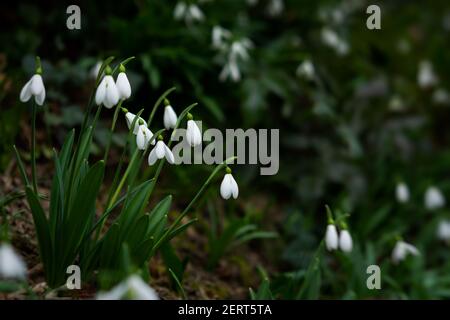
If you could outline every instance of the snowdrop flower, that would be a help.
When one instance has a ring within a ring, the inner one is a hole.
[[[32,96],[33,96],[36,103],[41,106],[43,105],[46,95],[46,91],[41,74],[42,74],[42,68],[40,64],[40,60],[41,59],[37,58],[37,65],[36,72],[26,84],[25,84],[20,93],[20,101],[25,102],[29,101]]]
[[[171,164],[175,163],[174,162],[174,157],[172,152],[166,145],[163,141],[163,137],[160,135],[158,138],[158,143],[157,141],[156,145],[151,151],[148,157],[148,163],[150,166],[154,164],[158,159],[162,159],[165,157],[167,161]]]
[[[125,67],[121,64],[119,68],[119,73],[117,78],[116,83],[117,90],[119,94],[119,99],[123,100],[128,99],[131,95],[131,87],[128,79],[125,72],[126,71]]]
[[[220,193],[223,199],[228,200],[231,196],[235,199],[237,199],[239,193],[239,189],[237,184],[231,173],[231,169],[227,167],[226,169],[226,173],[222,181],[220,188]]]
[[[353,243],[352,238],[348,230],[346,228],[342,230],[341,231],[339,237],[339,246],[342,251],[348,253],[352,251]]]
[[[16,253],[11,245],[7,243],[2,243],[4,244],[0,244],[0,278],[9,278],[22,279],[26,278],[26,273],[27,271],[26,266],[22,258]]]
[[[136,116],[136,115],[130,112],[125,108],[122,108],[122,110],[125,114],[125,117],[128,129],[131,129],[131,127]],[[145,125],[147,128],[147,124],[145,120],[141,117],[139,117],[136,121],[135,125],[133,129],[133,134],[137,135],[139,131],[139,126],[141,125]]]
[[[105,75],[98,86],[96,92],[95,99],[97,106],[102,104],[109,109],[116,105],[119,100],[119,92],[113,78],[111,74],[112,72],[111,68],[108,65],[105,70]]]
[[[98,61],[91,69],[89,74],[92,79],[97,79],[98,74],[100,71],[102,65],[102,61]]]
[[[323,28],[321,33],[321,37],[323,42],[330,47],[331,47],[340,55],[345,55],[349,52],[349,48],[347,43],[342,39],[339,37],[337,33],[332,30],[328,28]]]
[[[222,49],[226,48],[226,43],[225,45],[224,41],[230,38],[232,33],[228,30],[219,26],[214,26],[212,32],[212,47],[216,49]]]
[[[448,220],[442,220],[444,221],[440,221],[440,222],[437,229],[437,236],[439,240],[442,240],[447,242],[450,243],[450,221]]]
[[[445,202],[446,202],[444,197],[440,190],[436,187],[434,186],[430,186],[426,191],[424,199],[426,209],[431,210],[433,210],[441,208],[445,206]]]
[[[267,13],[271,16],[273,17],[278,16],[283,12],[284,8],[284,4],[283,0],[270,0],[270,1],[267,7]]]
[[[173,129],[175,128],[177,121],[177,116],[168,99],[165,99],[164,102],[165,105],[164,116],[163,120],[165,128],[168,130],[172,128]]]
[[[338,235],[336,227],[333,223],[329,223],[326,230],[325,241],[326,247],[328,251],[337,250],[339,242]]]
[[[310,80],[314,78],[315,73],[315,69],[314,66],[310,60],[305,60],[299,65],[296,71],[297,76]]]
[[[231,47],[229,57],[230,60],[237,60],[239,57],[243,60],[247,60],[249,57],[248,50],[252,48],[253,48],[253,44],[250,39],[246,38],[242,38],[242,39],[238,41],[234,41],[231,45]]]
[[[236,62],[237,61],[228,61],[224,66],[219,76],[219,80],[223,82],[227,80],[229,77],[234,82],[239,82],[241,78],[241,74],[238,66]]]
[[[396,198],[399,203],[405,203],[409,201],[410,195],[408,186],[403,182],[401,182],[397,184],[395,194],[396,192]]]
[[[153,133],[151,131],[144,122],[141,122],[141,123],[138,128],[138,132],[136,136],[136,142],[138,149],[143,150],[147,149],[148,144],[152,138],[153,137]],[[155,145],[155,142],[153,138],[153,140],[150,144]]]
[[[419,68],[417,78],[418,83],[421,88],[427,88],[435,85],[438,81],[437,77],[434,72],[433,67],[433,66],[430,61],[420,61]]]
[[[194,120],[192,114],[188,113],[187,116],[188,121],[187,122],[187,127],[186,136],[188,144],[193,147],[200,145],[202,142],[202,135],[199,128]]]
[[[397,264],[405,259],[408,255],[412,255],[416,256],[420,254],[420,253],[416,247],[412,245],[401,240],[398,240],[396,243],[394,248],[392,252],[392,257],[391,257],[394,264]]]
[[[135,300],[159,300],[158,296],[154,289],[152,288],[146,283],[137,275],[132,275],[112,289],[107,292],[100,292],[97,296],[97,300],[120,300],[124,299]]]
[[[193,21],[203,21],[204,19],[204,15],[200,8],[195,4],[191,4],[187,5],[185,2],[181,1],[179,2],[178,2],[174,10],[174,17],[176,20],[180,20],[184,19],[186,23],[189,23]]]

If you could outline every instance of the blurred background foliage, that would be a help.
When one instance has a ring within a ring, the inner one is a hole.
[[[436,184],[446,196],[450,191],[450,132],[447,128],[450,111],[449,79],[450,5],[449,1],[378,1],[382,14],[382,30],[367,30],[366,25],[368,1],[226,0],[183,1],[198,6],[204,17],[198,21],[187,21],[173,18],[178,1],[154,0],[129,1],[87,1],[79,3],[82,15],[82,29],[70,31],[66,27],[65,1],[22,1],[1,4],[0,65],[0,168],[6,168],[12,155],[11,145],[16,141],[26,142],[26,121],[20,122],[30,110],[17,100],[21,86],[33,71],[33,56],[39,54],[44,61],[44,78],[48,93],[48,101],[42,123],[50,133],[48,143],[61,143],[67,130],[80,124],[84,107],[93,84],[92,67],[100,60],[110,55],[120,57],[137,56],[127,69],[134,92],[126,107],[135,113],[142,107],[150,108],[156,98],[167,88],[174,86],[178,89],[170,98],[177,111],[194,101],[200,102],[195,115],[211,128],[280,128],[280,170],[276,176],[259,176],[258,166],[244,166],[235,168],[242,195],[238,206],[229,211],[228,228],[245,220],[280,234],[277,239],[260,240],[257,248],[271,263],[270,284],[263,279],[262,288],[251,296],[263,297],[269,285],[275,296],[287,298],[311,298],[318,294],[315,288],[303,289],[306,276],[319,286],[320,297],[355,298],[383,297],[388,298],[450,298],[450,267],[448,246],[436,240],[436,225],[450,213],[446,207],[431,213],[424,209],[423,199],[426,188]],[[326,220],[324,207],[326,203],[351,215],[349,223],[356,247],[350,255],[329,255],[319,250],[319,263],[316,269],[310,267],[324,233]],[[234,40],[249,38],[248,59],[239,60],[240,78],[236,81],[219,77],[226,62],[226,55],[212,45],[212,30],[217,25],[230,31]],[[196,189],[189,188],[199,173],[206,175],[207,167],[175,168],[171,173],[179,183],[167,183],[166,188],[187,200]],[[391,239],[394,234],[401,234],[420,249],[421,256],[400,266],[390,265]],[[366,287],[366,267],[373,263],[381,265],[383,290],[369,291]],[[395,185],[402,180],[410,187],[411,199],[406,205],[395,200]],[[417,80],[424,60],[431,64],[433,76],[426,84]],[[100,149],[105,141],[110,119],[105,119],[95,135]],[[207,209],[211,215],[204,214],[201,226],[212,228],[209,220],[216,209]],[[265,204],[255,209],[247,199],[259,199]],[[115,137],[115,144],[123,145],[125,136],[119,133]],[[210,246],[226,246],[218,237]],[[218,257],[211,255],[209,267],[216,264]],[[304,65],[305,61],[312,63],[313,73]],[[218,196],[210,192],[205,198]],[[44,157],[46,146],[40,149]]]

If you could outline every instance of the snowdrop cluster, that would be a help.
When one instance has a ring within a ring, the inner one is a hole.
[[[223,57],[225,61],[223,68],[219,76],[219,81],[226,81],[228,78],[235,82],[241,81],[241,73],[239,65],[241,63],[249,60],[249,56],[248,51],[253,48],[253,44],[250,39],[244,37],[237,40],[233,40],[233,34],[228,30],[219,26],[215,26],[212,31],[212,47],[217,50]]]
[[[435,73],[434,70],[432,63],[429,61],[425,60],[420,62],[418,70],[417,79],[418,84],[421,88],[425,89],[433,86],[437,84],[438,80],[438,78]]]
[[[324,44],[334,49],[339,55],[343,56],[348,54],[350,49],[348,43],[337,34],[336,32],[329,28],[323,28],[321,32],[321,37]]]
[[[400,203],[406,203],[408,202],[410,198],[410,194],[408,186],[403,182],[401,182],[396,185],[396,187],[395,192],[397,201]]]
[[[108,292],[99,292],[97,295],[97,300],[160,300],[155,290],[152,288],[137,275],[131,275],[126,279]]]
[[[200,8],[195,4],[192,3],[188,4],[183,1],[181,1],[176,4],[174,11],[174,16],[175,20],[183,20],[188,24],[192,23],[193,22],[200,22],[204,20],[204,15]]]
[[[34,97],[35,103],[40,106],[42,106],[45,100],[46,92],[42,77],[42,68],[40,65],[40,61],[38,58],[38,65],[35,73],[27,83],[25,84],[20,93],[20,101],[25,102],[29,101],[31,97]]]
[[[325,245],[328,251],[331,251],[339,249],[346,253],[351,252],[353,247],[353,241],[351,236],[348,230],[348,226],[344,221],[340,221],[340,233],[338,233],[335,222],[332,216],[331,210],[327,207],[328,224],[325,235]]]
[[[11,245],[7,243],[2,243],[0,246],[0,278],[9,279],[25,279],[27,271],[25,263],[21,257],[16,253]]]
[[[425,208],[428,210],[436,210],[441,208],[445,206],[446,201],[444,196],[440,190],[440,189],[434,186],[430,186],[425,192],[424,201]]]
[[[393,250],[392,253],[391,257],[394,264],[397,264],[406,259],[406,257],[410,255],[417,256],[420,254],[419,250],[414,246],[401,240],[398,240],[395,245]]]
[[[131,87],[127,77],[125,73],[125,68],[122,64],[120,67],[120,72],[115,83],[111,69],[108,65],[105,69],[105,74],[98,86],[96,92],[95,97],[95,101],[97,105],[102,105],[109,109],[118,104],[118,101],[128,99],[131,95]]]

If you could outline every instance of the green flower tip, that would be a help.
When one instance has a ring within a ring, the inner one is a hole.
[[[119,68],[119,72],[126,72],[126,69],[124,65],[122,64],[120,64]]]
[[[226,169],[226,173],[229,174],[233,173],[232,172],[231,167],[230,169],[227,165]]]
[[[163,136],[160,134],[158,137],[159,142],[160,141],[163,140]]]
[[[36,68],[35,70],[36,74],[42,74],[43,70],[42,69],[41,61],[39,56],[36,56]]]
[[[345,221],[341,221],[340,224],[340,228],[343,230],[347,230],[348,228],[348,226]]]
[[[193,115],[190,113],[187,114],[187,119],[190,120],[194,119],[193,118]]]
[[[128,109],[122,107],[121,109],[123,111],[121,112],[128,113]]]
[[[106,66],[105,71],[105,75],[111,75],[112,74],[112,70],[110,66],[108,66],[110,65]]]
[[[165,106],[169,106],[170,104],[169,100],[166,98],[164,100],[164,104]]]
[[[140,117],[138,123],[139,121],[139,125],[143,125],[144,124],[144,120],[141,118]]]

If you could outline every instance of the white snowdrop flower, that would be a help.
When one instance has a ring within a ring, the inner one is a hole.
[[[232,34],[231,33],[230,31],[220,26],[214,26],[212,30],[212,47],[216,49],[225,49],[226,45],[224,41],[230,38]]]
[[[339,244],[339,240],[337,230],[335,225],[331,223],[327,226],[325,237],[325,241],[326,247],[328,251],[336,250],[337,249]]]
[[[243,38],[238,41],[234,41],[231,45],[230,53],[229,56],[229,60],[238,60],[236,59],[248,60],[249,56],[248,51],[249,49],[253,48],[253,44],[250,39],[246,38]]]
[[[107,292],[101,292],[97,294],[97,300],[160,300],[155,290],[146,283],[137,275],[132,275],[112,289]]]
[[[397,241],[392,252],[392,256],[391,257],[394,264],[397,264],[405,259],[408,255],[412,255],[416,256],[420,254],[420,253],[416,247],[412,245],[401,240]]]
[[[145,124],[141,124],[140,126],[139,124],[138,132],[136,136],[136,142],[138,149],[143,150],[147,149],[148,144],[152,138],[153,137],[153,133],[151,131]],[[155,139],[150,143],[155,146]]]
[[[321,32],[321,37],[323,42],[330,47],[331,47],[340,55],[346,55],[349,51],[349,47],[347,43],[342,39],[340,38],[336,32],[328,28],[323,28]]]
[[[221,184],[220,189],[220,193],[223,199],[228,200],[231,196],[235,199],[237,199],[239,193],[239,189],[237,184],[231,173],[231,169],[227,167],[225,176],[224,177]]]
[[[283,12],[284,8],[284,4],[283,0],[270,0],[266,10],[269,15],[273,17],[278,16]]]
[[[203,21],[204,19],[204,15],[200,8],[196,5],[195,4],[191,4],[187,5],[184,1],[179,1],[175,7],[174,12],[174,18],[177,20],[182,20],[184,19],[186,23],[189,23],[193,21]]]
[[[89,75],[93,80],[97,79],[98,74],[100,71],[102,65],[102,61],[98,61],[92,68],[90,71]]]
[[[178,2],[175,7],[174,12],[174,18],[177,20],[181,20],[184,16],[187,9],[187,7],[186,3],[182,2]]]
[[[192,114],[188,113],[187,116],[188,121],[187,122],[186,138],[189,145],[193,147],[200,145],[202,142],[202,135],[198,126],[194,120]]]
[[[131,127],[136,116],[136,115],[128,111],[127,109],[123,108],[122,107],[122,111],[125,113],[125,117],[128,129],[131,129]],[[139,117],[136,121],[133,130],[133,134],[138,134],[139,128],[139,126],[143,124],[143,125],[147,126],[147,124],[145,120],[141,117]]]
[[[344,252],[348,253],[352,251],[353,245],[352,237],[347,229],[343,229],[340,233],[339,238],[339,248]]]
[[[98,86],[95,97],[96,104],[98,105],[103,104],[107,108],[111,108],[117,104],[119,100],[119,93],[115,81],[111,75],[112,71],[109,65],[105,70],[105,75]]]
[[[11,245],[7,243],[2,243],[0,246],[0,278],[17,279],[22,279],[26,278],[27,269],[25,263],[21,257],[16,253]]]
[[[155,164],[158,159],[162,159],[165,157],[167,161],[171,164],[175,163],[174,157],[172,152],[166,145],[163,141],[161,136],[159,136],[156,145],[151,151],[149,154],[148,159],[148,163],[150,166],[154,164]]]
[[[433,86],[438,82],[438,78],[434,72],[432,63],[429,61],[425,60],[420,62],[419,67],[417,78],[418,84],[421,88],[428,88]]]
[[[410,195],[408,186],[403,182],[401,182],[396,185],[395,195],[396,193],[396,198],[399,203],[405,203],[409,201]]]
[[[219,80],[223,82],[226,81],[229,77],[234,82],[239,82],[241,78],[241,74],[238,66],[236,62],[237,61],[228,61],[230,62],[226,63],[221,72],[219,76]]]
[[[305,60],[299,65],[296,71],[297,76],[310,80],[314,78],[315,73],[315,69],[313,63],[309,60]]]
[[[446,242],[450,243],[450,220],[442,220],[441,222],[440,220],[437,230],[437,235],[438,239]]]
[[[42,106],[44,102],[46,96],[46,92],[42,77],[41,75],[42,71],[41,67],[38,67],[36,74],[33,75],[29,81],[25,84],[20,93],[20,98],[21,102],[25,102],[29,101],[32,96],[34,97],[36,104]]]
[[[189,13],[192,18],[192,20],[195,20],[200,21],[204,20],[204,15],[203,13],[197,5],[193,4],[192,3],[189,7]]]
[[[125,72],[125,67],[121,64],[119,69],[119,73],[117,78],[116,81],[116,85],[119,95],[119,99],[123,100],[128,99],[131,95],[131,86]]]
[[[445,206],[446,201],[442,193],[438,188],[434,186],[429,186],[425,193],[424,200],[424,201],[426,209],[430,210],[434,210],[439,209]]]
[[[177,122],[177,115],[167,99],[164,100],[165,107],[164,111],[164,115],[163,119],[164,125],[167,130],[176,128],[175,127]]]

